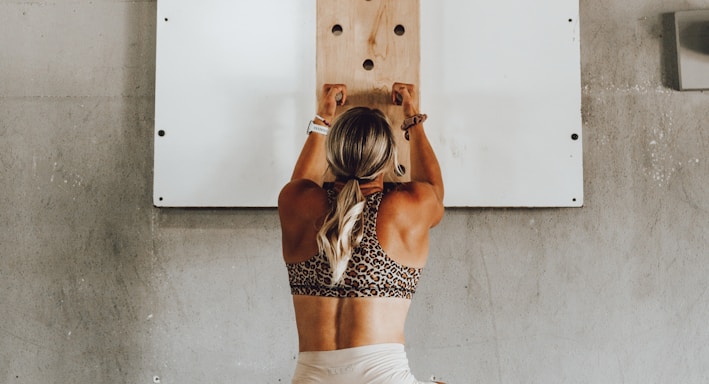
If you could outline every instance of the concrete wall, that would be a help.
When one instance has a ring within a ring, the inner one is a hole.
[[[151,206],[152,140],[156,1],[1,1],[0,6],[0,371],[0,383],[288,383],[297,349],[285,271],[279,255],[279,229],[275,210],[158,210]],[[586,206],[581,209],[485,209],[449,210],[442,224],[433,231],[432,255],[408,322],[408,348],[414,372],[423,377],[435,374],[453,383],[708,383],[709,379],[709,95],[701,92],[677,93],[669,12],[709,7],[709,0],[581,0],[581,19]]]

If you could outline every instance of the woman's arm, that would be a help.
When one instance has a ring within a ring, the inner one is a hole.
[[[428,140],[422,122],[408,129],[409,133],[410,153],[410,169],[411,181],[424,183],[430,186],[435,194],[438,201],[442,206],[444,191],[443,181],[440,166],[436,156]],[[416,102],[416,90],[413,84],[395,83],[393,87],[392,97],[396,103],[397,94],[401,95],[401,102],[405,119],[406,118],[419,114],[418,106]]]
[[[325,145],[325,140],[326,136],[312,131],[308,136],[297,161],[290,181],[305,179],[310,180],[322,187],[327,167]],[[342,106],[346,100],[346,86],[343,84],[325,84],[318,98],[318,108],[317,115],[326,121],[317,118],[314,121],[319,125],[326,125],[326,122],[331,122],[335,115],[335,111],[338,104],[337,97],[340,93],[342,97],[339,103]]]

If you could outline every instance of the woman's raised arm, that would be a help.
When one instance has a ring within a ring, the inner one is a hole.
[[[431,186],[438,200],[442,205],[444,194],[444,188],[440,165],[425,133],[423,126],[423,122],[419,118],[419,122],[407,128],[407,137],[410,143],[410,169],[411,181],[425,183]],[[413,84],[395,83],[393,86],[392,98],[395,103],[397,102],[397,94],[401,96],[401,104],[403,107],[404,118],[410,118],[419,115],[418,106],[416,102],[416,89]]]
[[[310,180],[321,186],[324,181],[324,177],[327,167],[325,144],[326,135],[313,131],[308,136],[294,168],[291,181],[305,179]],[[342,84],[324,84],[322,90],[318,97],[318,111],[312,123],[322,126],[327,127],[335,116],[336,106],[345,104],[346,98],[346,85]],[[341,98],[337,97],[341,94]]]

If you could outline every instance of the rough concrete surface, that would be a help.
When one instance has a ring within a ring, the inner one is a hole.
[[[13,1],[1,0],[0,9],[0,267],[0,383],[287,383],[294,367],[297,343],[285,269],[280,258],[279,226],[275,209],[188,210],[154,208],[151,204],[156,1]],[[661,0],[581,0],[581,26],[585,208],[576,209],[450,209],[432,235],[432,253],[407,324],[409,357],[415,374],[424,378],[434,374],[451,383],[708,383],[709,375],[709,95],[705,92],[677,92],[671,12],[709,7],[709,1]]]

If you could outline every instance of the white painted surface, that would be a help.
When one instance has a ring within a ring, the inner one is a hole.
[[[578,11],[578,3],[570,1],[556,1],[540,4],[526,1],[498,2],[446,1],[422,1],[422,107],[431,117],[427,130],[443,166],[447,206],[581,206],[583,199],[581,129],[580,108],[581,104]],[[578,134],[578,140],[572,140],[572,134]]]
[[[578,3],[558,0],[541,6],[527,2],[486,3],[422,0],[421,108],[431,116],[426,127],[442,166],[446,184],[446,206],[581,206],[583,201]],[[272,0],[248,3],[211,0],[207,3],[175,0],[159,3],[157,46],[155,167],[154,202],[156,206],[274,206],[281,186],[287,181],[304,138],[304,128],[315,109],[315,1]]]
[[[278,193],[288,179],[304,137],[307,121],[312,118],[315,108],[315,1],[264,0],[253,2],[212,0],[198,2],[174,0],[158,2],[157,46],[154,202],[156,206],[275,206]]]

